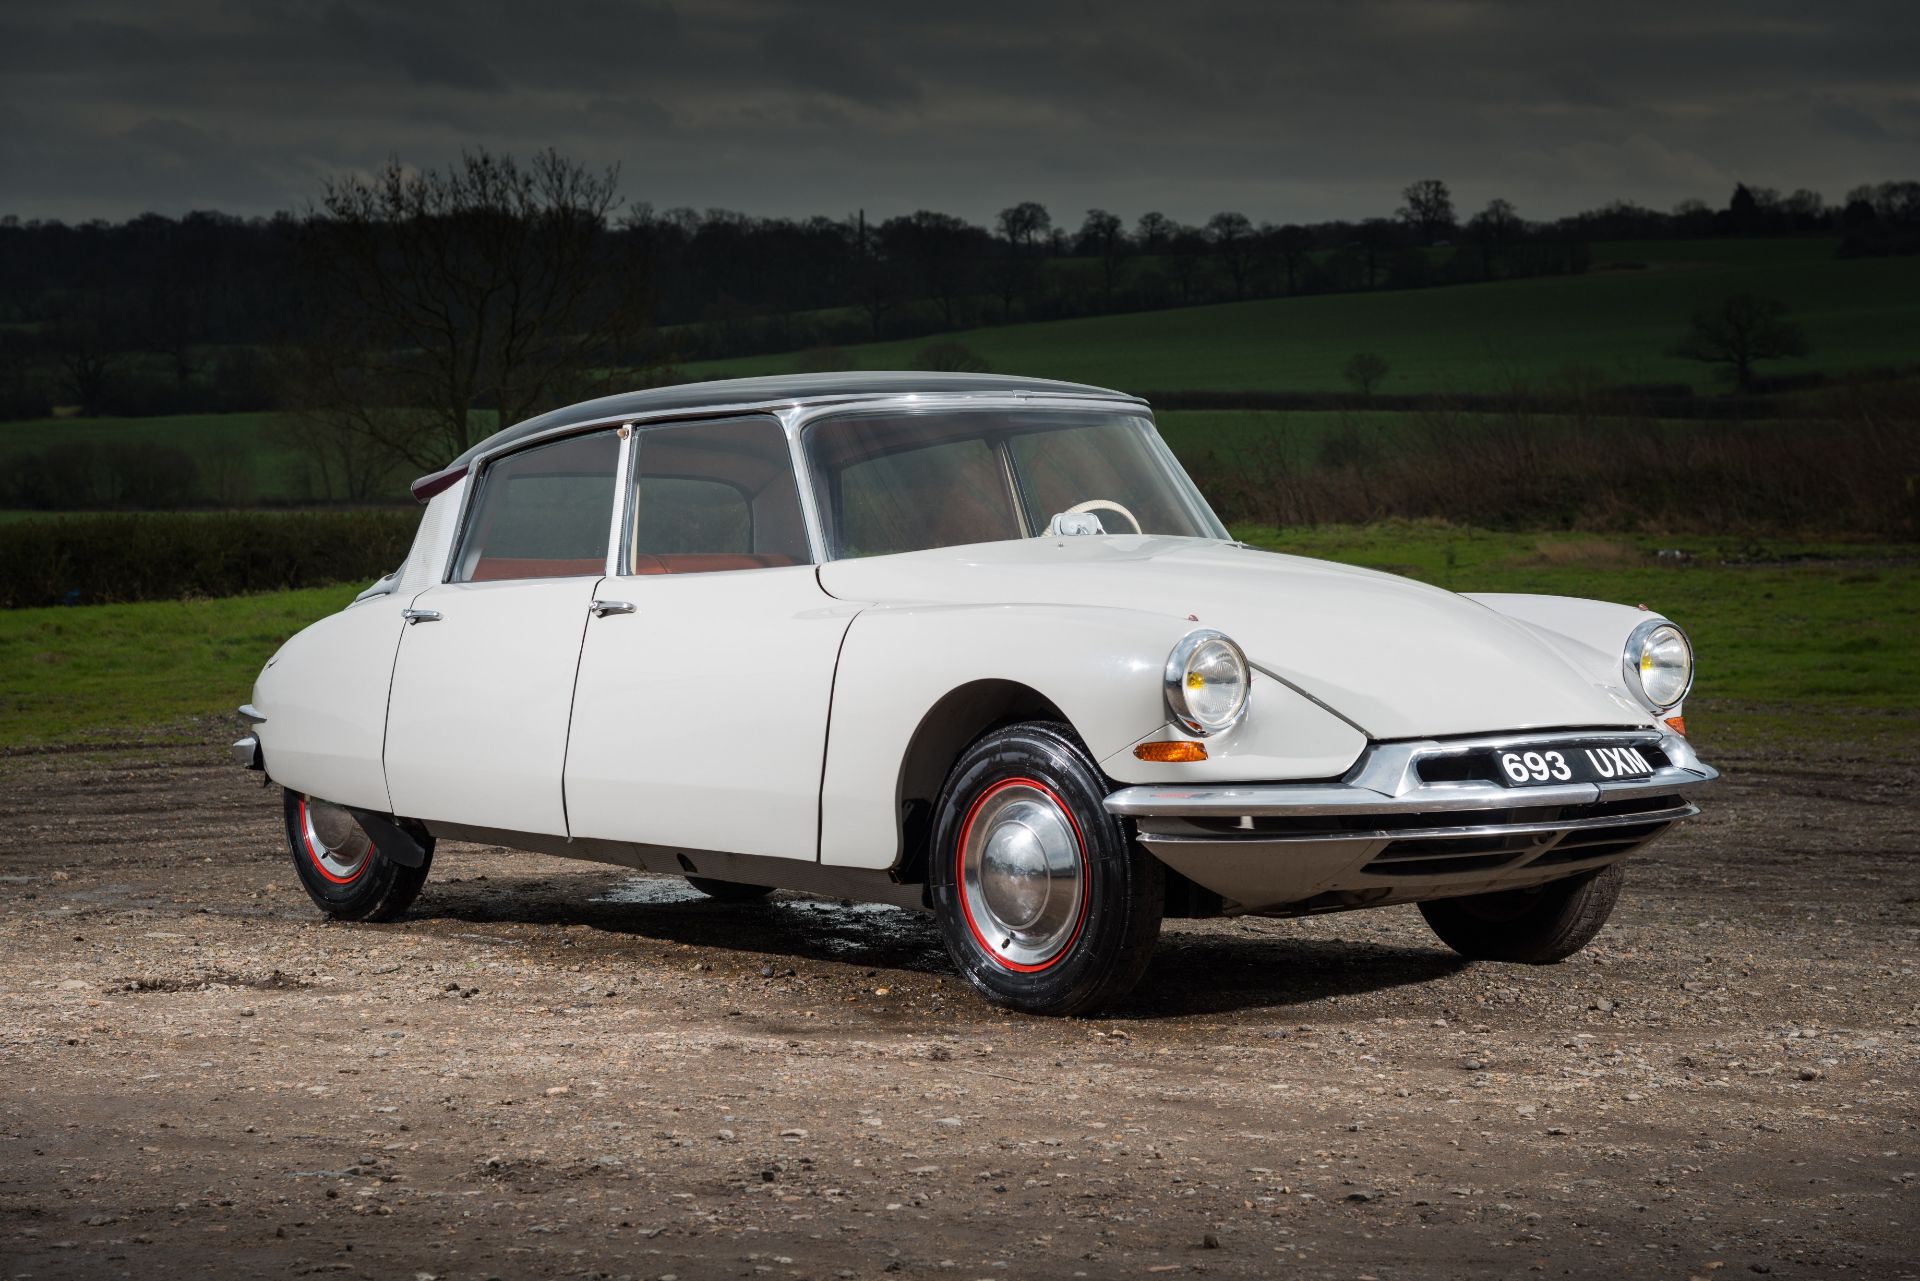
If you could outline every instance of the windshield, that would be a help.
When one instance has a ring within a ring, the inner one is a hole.
[[[1225,533],[1146,418],[1132,414],[996,408],[832,416],[809,426],[804,438],[829,556],[839,559],[1038,536],[1054,530],[1084,534],[1149,534],[1223,539]]]

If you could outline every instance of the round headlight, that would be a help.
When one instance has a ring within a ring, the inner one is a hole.
[[[1164,674],[1167,703],[1175,720],[1191,733],[1202,736],[1231,728],[1245,712],[1250,685],[1248,666],[1239,646],[1221,632],[1201,629],[1188,634],[1175,646],[1168,659]]]
[[[1656,619],[1641,623],[1628,638],[1623,664],[1630,688],[1637,688],[1652,707],[1663,711],[1680,703],[1689,691],[1693,678],[1693,658],[1690,643],[1683,631],[1670,622]]]

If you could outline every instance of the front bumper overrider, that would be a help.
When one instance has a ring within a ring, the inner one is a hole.
[[[1686,794],[1718,777],[1679,735],[1648,730],[1521,734],[1375,743],[1341,780],[1320,782],[1134,786],[1115,791],[1104,802],[1109,812],[1134,820],[1140,842],[1171,868],[1221,897],[1227,910],[1305,913],[1525,887],[1596,867],[1625,856],[1699,811]],[[1481,767],[1502,749],[1633,747],[1656,765],[1648,779],[1508,788]]]

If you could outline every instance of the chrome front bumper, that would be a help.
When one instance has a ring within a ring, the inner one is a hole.
[[[1339,782],[1127,787],[1106,798],[1108,812],[1135,820],[1140,841],[1170,867],[1221,896],[1232,911],[1319,911],[1533,885],[1623,857],[1698,811],[1685,793],[1718,777],[1679,735],[1648,731],[1517,735],[1376,744]],[[1477,755],[1523,745],[1530,748],[1556,745],[1634,746],[1656,762],[1653,777],[1631,781],[1511,787],[1486,779],[1443,777]]]

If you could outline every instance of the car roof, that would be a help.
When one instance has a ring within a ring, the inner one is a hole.
[[[771,376],[705,381],[621,393],[560,408],[506,427],[472,446],[443,469],[413,482],[413,494],[422,501],[460,477],[478,456],[518,441],[571,425],[670,412],[738,406],[815,402],[915,394],[946,395],[1051,395],[1145,403],[1130,394],[1090,385],[1049,379],[991,374],[908,371],[858,371]]]

